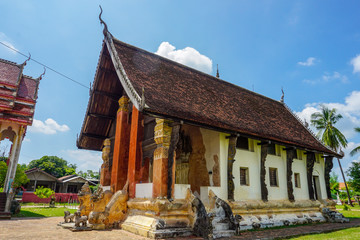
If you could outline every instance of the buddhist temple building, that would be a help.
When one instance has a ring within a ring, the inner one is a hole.
[[[14,194],[13,183],[15,176],[17,166],[21,147],[23,139],[26,133],[27,126],[32,125],[34,113],[38,92],[39,83],[43,75],[36,79],[22,74],[27,61],[21,64],[19,64],[2,59],[0,59],[0,140],[9,139],[12,144],[9,158],[7,162],[8,168],[4,186],[4,192],[0,194],[0,217],[10,217],[10,204]]]
[[[330,200],[329,178],[333,157],[342,157],[322,144],[312,133],[293,113],[283,101],[274,100],[152,53],[120,41],[111,35],[105,24],[103,44],[85,116],[77,144],[80,149],[103,151],[103,164],[101,170],[102,199],[107,198],[97,210],[83,202],[82,212],[89,215],[95,229],[118,226],[128,231],[152,238],[194,234],[204,237],[210,224],[213,236],[230,236],[239,230],[256,228],[325,221],[320,209],[324,207],[332,207]],[[117,192],[127,195],[122,200],[122,213],[111,220],[100,220],[94,215],[106,213],[110,208],[105,205],[114,204]],[[86,188],[80,195],[87,195]],[[225,225],[221,218],[228,218]],[[96,198],[97,203],[102,201]]]

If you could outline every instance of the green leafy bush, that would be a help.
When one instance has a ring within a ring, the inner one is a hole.
[[[34,193],[34,194],[40,198],[48,198],[55,194],[55,193],[52,189],[48,188],[43,188],[45,187],[42,186],[38,187]]]
[[[346,204],[343,205],[343,210],[346,211],[350,211],[351,210],[349,206]]]

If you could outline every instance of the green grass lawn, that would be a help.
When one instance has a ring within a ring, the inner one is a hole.
[[[29,202],[27,203],[20,203],[22,207],[23,205],[24,207],[31,206],[40,206],[40,207],[44,206],[48,206],[50,204],[48,203],[37,203]],[[56,206],[63,206],[65,207],[69,205],[69,204],[67,203],[60,203],[56,202],[55,205]],[[80,204],[78,203],[71,203],[70,205],[73,206],[77,206]]]
[[[51,207],[34,207],[32,208],[22,208],[19,214],[14,215],[11,217],[55,217],[64,216],[64,211],[70,211],[70,213],[73,213],[77,210],[75,209],[70,209],[63,207],[49,208]]]

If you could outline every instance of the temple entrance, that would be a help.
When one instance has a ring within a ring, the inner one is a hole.
[[[175,178],[175,184],[189,184],[189,161],[190,155],[192,151],[191,141],[190,137],[185,135],[184,131],[181,131],[179,141],[176,149],[176,157]]]
[[[189,182],[189,159],[190,153],[188,153],[182,152],[176,160],[176,167],[175,176],[176,174],[175,180],[176,178],[175,183],[178,184],[188,184]]]
[[[320,200],[322,199],[321,196],[321,192],[320,185],[319,176],[313,176],[313,186],[315,194],[315,198],[316,200]]]

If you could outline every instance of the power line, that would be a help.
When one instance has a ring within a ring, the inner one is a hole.
[[[30,58],[26,55],[18,50],[8,45],[3,42],[0,41],[0,45],[1,44],[6,47],[10,49],[27,58],[28,58],[38,64],[50,70],[67,79],[85,88],[90,89],[89,87],[69,77],[64,74],[63,74],[48,66],[34,59],[30,56]]]

